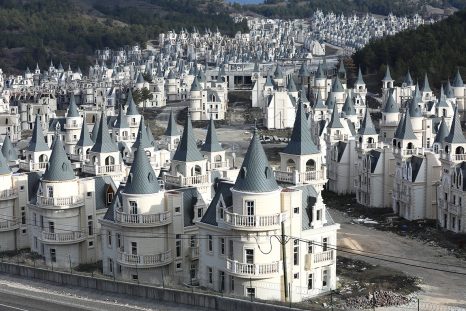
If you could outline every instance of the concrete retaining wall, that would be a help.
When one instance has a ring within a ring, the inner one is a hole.
[[[223,311],[235,311],[239,310],[258,311],[279,311],[300,310],[297,309],[237,299],[187,291],[157,287],[103,279],[42,269],[8,263],[0,263],[0,273],[4,273],[14,275],[18,275],[27,278],[41,280],[63,285],[79,287],[98,290],[104,292],[115,293],[167,302],[177,303]]]

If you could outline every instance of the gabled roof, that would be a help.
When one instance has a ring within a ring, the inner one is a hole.
[[[365,82],[363,78],[362,72],[360,67],[359,67],[357,80],[356,80],[355,84],[365,84]]]
[[[73,117],[80,117],[76,103],[75,97],[73,93],[71,93],[70,98],[70,103],[68,109],[68,111],[66,117],[70,118]]]
[[[354,106],[354,102],[353,101],[352,96],[348,95],[345,100],[345,102],[342,108],[342,112],[344,112],[346,116],[355,115],[356,115],[356,110]]]
[[[449,129],[443,117],[442,120],[437,131],[434,141],[434,143],[443,143],[445,139],[448,135],[449,133]]]
[[[14,161],[18,160],[18,154],[12,143],[9,135],[6,135],[1,149],[4,157],[5,157],[7,161]]]
[[[53,143],[51,156],[46,168],[45,172],[43,176],[43,180],[50,181],[66,181],[75,179],[75,175],[72,168],[70,160],[68,158],[59,135],[55,139]]]
[[[115,122],[113,127],[116,128],[129,128],[129,124],[128,124],[126,116],[122,107],[122,105],[119,105],[119,108],[118,115]]]
[[[39,115],[36,115],[34,128],[32,134],[31,139],[29,142],[27,149],[28,151],[35,152],[49,151],[50,150],[44,139],[43,130],[41,124],[39,120]]]
[[[140,149],[143,148],[143,149],[152,147],[152,145],[147,135],[147,131],[144,124],[144,119],[145,118],[141,117],[141,121],[139,127],[137,137],[135,142],[132,147],[132,148],[136,149]]]
[[[127,106],[126,114],[129,115],[139,115],[136,105],[133,98],[131,89],[129,89],[127,97],[126,108]]]
[[[178,129],[177,130],[177,125],[175,119],[174,120],[173,110],[170,110],[170,113],[166,130],[164,134],[166,136],[178,136],[180,135]]]
[[[226,181],[220,180],[216,186],[215,194],[207,210],[204,214],[201,220],[201,223],[208,224],[214,226],[218,225],[216,218],[217,214],[217,205],[221,200],[225,203],[226,207],[232,206],[232,196],[231,189],[234,185],[231,181]]]
[[[233,188],[238,191],[257,193],[268,192],[274,191],[279,189],[278,185],[275,179],[273,171],[269,164],[269,163],[263,148],[259,140],[257,128],[255,129],[252,139],[244,159],[239,173]]]
[[[299,102],[297,112],[295,119],[294,125],[290,140],[288,144],[283,151],[283,153],[290,154],[298,155],[313,154],[319,153],[319,151],[312,139],[310,130],[308,126],[306,115],[302,102]]]
[[[405,140],[414,140],[418,139],[414,132],[412,126],[410,114],[408,108],[405,115],[400,122],[397,129],[395,134],[395,138]]]
[[[76,145],[82,147],[86,147],[93,146],[94,143],[93,142],[90,137],[87,125],[84,117],[84,120],[81,131],[79,140],[78,141]]]
[[[3,155],[2,151],[1,153],[0,151],[0,175],[4,175],[12,173],[11,172],[11,170],[9,166],[7,161]]]
[[[385,113],[399,113],[399,108],[393,96],[393,92],[389,92],[389,95],[383,111]]]
[[[223,151],[223,150],[218,140],[216,132],[215,124],[213,119],[210,119],[206,137],[205,142],[201,148],[201,151],[208,152],[216,152]]]
[[[359,135],[377,135],[377,133],[373,123],[369,112],[369,108],[366,108],[365,115],[358,132]]]
[[[149,194],[158,193],[160,189],[157,177],[154,171],[151,166],[143,148],[138,148],[135,152],[134,160],[131,167],[123,192],[129,194]]]
[[[190,114],[188,114],[182,136],[174,155],[173,160],[181,161],[184,162],[199,161],[203,160],[203,157],[199,151],[196,142],[192,126]]]
[[[455,76],[452,82],[452,86],[455,87],[464,87],[464,83],[461,76],[459,69],[458,68]]]
[[[422,87],[422,92],[432,92],[432,90],[431,90],[428,78],[427,73],[425,75],[423,89]]]
[[[114,142],[110,136],[109,131],[107,124],[105,115],[102,113],[100,120],[99,126],[95,142],[91,150],[93,152],[101,153],[118,152],[118,149],[115,142]]]
[[[393,81],[392,76],[391,78],[390,68],[387,64],[386,71],[385,75],[382,81]]]
[[[333,109],[330,121],[328,125],[327,124],[327,128],[343,128],[343,126],[340,120],[340,117],[337,106],[335,105]]]
[[[121,183],[115,194],[112,201],[107,210],[103,218],[104,220],[108,220],[109,221],[114,222],[114,218],[115,212],[121,204],[122,199],[121,197],[121,193],[123,189],[123,185],[122,187]]]
[[[141,72],[139,72],[136,83],[144,83],[145,81],[143,76]]]
[[[452,144],[466,144],[466,139],[463,134],[459,117],[458,106],[456,106],[454,112],[453,120],[452,121],[449,134],[448,135],[445,139],[445,142]]]

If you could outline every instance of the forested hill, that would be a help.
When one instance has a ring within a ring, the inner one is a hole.
[[[425,72],[429,75],[430,81],[437,87],[455,72],[458,67],[465,78],[466,76],[466,10],[462,10],[442,21],[432,25],[422,26],[414,30],[405,31],[392,36],[372,41],[365,47],[353,55],[353,60],[356,65],[360,65],[364,71],[371,73],[378,73],[379,78],[383,77],[385,70],[385,64],[389,63],[393,79],[401,81],[409,68],[413,75],[413,79],[422,80]]]
[[[363,13],[367,12],[376,14],[387,15],[390,13],[397,15],[411,15],[415,13],[423,13],[428,9],[427,5],[437,8],[454,8],[459,9],[466,8],[466,0],[265,0],[263,4],[251,5],[246,5],[241,8],[247,10],[269,17],[288,18],[305,18],[310,17],[315,10],[319,9],[325,12],[345,13],[345,14],[354,12]]]
[[[0,0],[0,68],[8,72],[23,70],[28,66],[33,69],[37,61],[43,69],[53,59],[55,63],[61,62],[66,67],[68,63],[86,68],[94,51],[105,47],[116,48],[136,43],[143,44],[149,39],[157,38],[159,33],[170,30],[191,29],[195,26],[202,31],[207,28],[214,30],[218,27],[224,33],[235,34],[238,30],[247,31],[246,23],[235,24],[228,14],[232,8],[221,0]]]

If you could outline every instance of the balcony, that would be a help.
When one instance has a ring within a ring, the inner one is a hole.
[[[45,231],[42,231],[40,236],[40,240],[45,243],[52,244],[69,244],[78,243],[83,241],[87,238],[86,237],[84,233],[80,231],[66,232],[55,232],[53,233]]]
[[[278,228],[282,222],[286,220],[285,214],[279,213],[271,215],[260,216],[258,215],[243,215],[229,212],[225,210],[224,215],[224,223],[233,229],[246,230],[273,230]]]
[[[305,270],[310,270],[321,267],[327,266],[333,264],[335,261],[335,250],[329,250],[320,253],[316,253],[306,254],[305,257]]]
[[[80,196],[58,197],[47,197],[39,195],[37,197],[37,205],[43,207],[59,208],[66,207],[71,207],[80,206],[84,204],[84,199]]]
[[[427,149],[423,148],[419,148],[407,149],[394,148],[393,151],[393,153],[399,155],[403,157],[409,157],[413,155],[424,155],[424,154]]]
[[[0,200],[8,200],[16,198],[18,196],[18,192],[16,189],[10,188],[12,189],[8,189],[2,190],[0,192]]]
[[[208,170],[212,170],[224,168],[229,168],[229,161],[223,161],[221,162],[208,162]]]
[[[64,125],[64,129],[75,130],[80,130],[82,127],[82,125],[77,123],[78,122],[75,122],[71,123],[65,123]]]
[[[278,171],[274,171],[275,179],[280,182],[289,183],[294,183],[293,172]]]
[[[164,180],[166,184],[168,184],[180,187],[185,187],[195,185],[210,184],[210,175],[197,175],[189,177],[168,175],[164,175]]]
[[[123,213],[122,210],[116,210],[116,221],[126,226],[144,227],[159,226],[168,224],[172,222],[171,212],[167,212],[152,214],[135,214]]]
[[[85,164],[82,169],[83,173],[87,173],[93,175],[117,174],[120,174],[123,170],[123,165],[120,164],[116,165],[105,165],[101,166]]]
[[[319,182],[326,178],[325,177],[324,170],[318,170],[320,171],[315,170],[317,171],[307,171],[299,174],[299,183],[306,183]]]
[[[117,260],[121,265],[143,267],[156,267],[170,264],[173,261],[171,249],[162,253],[147,255],[137,255],[119,251],[117,256]]]
[[[326,134],[324,135],[325,139],[325,140],[342,141],[348,141],[348,135],[346,134],[341,134],[341,133],[339,134],[330,135]]]
[[[277,276],[279,275],[281,271],[282,265],[281,261],[272,262],[272,263],[257,264],[243,263],[229,259],[227,259],[226,265],[226,269],[232,274],[239,277],[250,278],[265,278]]]
[[[45,171],[48,162],[42,162],[34,163],[31,161],[28,162],[24,161],[20,161],[19,164],[19,168],[22,170],[31,172],[36,171]]]
[[[20,224],[18,220],[8,220],[4,221],[1,221],[0,224],[0,232],[8,231],[18,229]]]
[[[77,161],[81,162],[85,161],[89,161],[89,159],[90,159],[88,154],[70,154],[70,159],[73,161]]]
[[[452,162],[459,162],[466,161],[466,154],[451,154],[447,153],[442,150],[440,150],[440,155],[442,160],[443,159]]]
[[[199,259],[199,246],[191,246],[190,249],[190,258],[194,260],[197,259]]]

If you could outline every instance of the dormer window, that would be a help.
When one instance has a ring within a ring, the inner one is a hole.
[[[245,179],[247,174],[247,170],[244,166],[243,168],[241,168],[240,174],[240,178],[244,179],[244,177]]]
[[[271,169],[268,167],[266,167],[265,170],[265,176],[267,179],[271,178],[272,172],[271,174]]]

